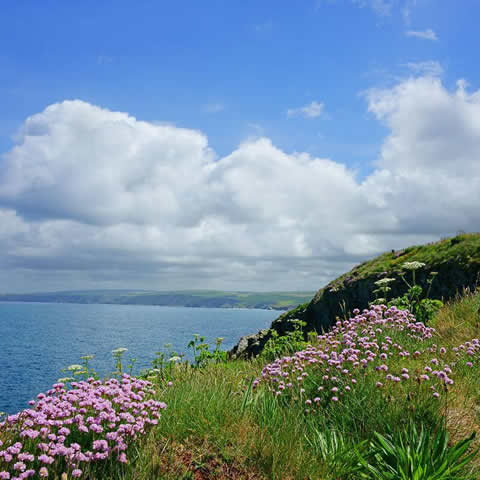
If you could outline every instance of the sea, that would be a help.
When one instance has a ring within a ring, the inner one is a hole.
[[[195,333],[203,336],[212,344],[218,336],[224,338],[223,349],[229,349],[236,344],[240,337],[266,327],[279,315],[279,311],[250,309],[227,309],[122,305],[0,302],[0,412],[12,414],[28,407],[28,401],[50,388],[59,378],[69,376],[68,372],[61,372],[66,367],[73,364],[81,364],[80,356],[95,355],[90,365],[103,377],[114,371],[113,349],[126,348],[123,358],[124,367],[132,358],[136,359],[133,374],[148,368],[157,351],[165,350],[164,345],[170,343],[172,349],[191,358],[187,345]]]

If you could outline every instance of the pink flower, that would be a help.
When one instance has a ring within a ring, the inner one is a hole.
[[[26,470],[26,466],[25,463],[21,462],[17,462],[16,464],[15,462],[13,469],[19,471],[24,472]]]

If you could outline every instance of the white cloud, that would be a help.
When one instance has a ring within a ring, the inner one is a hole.
[[[114,112],[75,100],[53,105],[25,121],[14,147],[0,159],[0,282],[3,290],[99,287],[159,288],[314,289],[366,257],[385,250],[433,240],[461,229],[468,231],[480,224],[480,213],[476,201],[480,187],[480,92],[469,92],[465,81],[460,81],[455,91],[449,91],[437,77],[423,76],[406,80],[389,89],[372,89],[367,93],[368,110],[389,129],[374,172],[360,183],[352,170],[334,160],[284,152],[266,138],[249,139],[224,158],[216,158],[204,135],[197,131],[139,121],[125,113]]]
[[[444,70],[442,66],[438,61],[434,61],[430,60],[431,61],[413,62],[409,62],[403,65],[406,67],[416,75],[439,76],[443,74]]]
[[[465,85],[461,82],[455,92],[449,92],[437,77],[421,77],[403,82],[389,90],[371,90],[369,96],[369,110],[388,126],[391,132],[384,143],[378,165],[379,169],[365,182],[365,187],[372,190],[371,198],[386,205],[395,213],[399,228],[418,232],[430,230],[453,232],[460,229],[469,230],[480,224],[480,213],[473,199],[477,197],[480,186],[480,163],[477,158],[480,147],[480,90],[469,95],[465,90]]]
[[[309,104],[298,108],[288,109],[287,114],[288,117],[301,116],[308,118],[317,118],[323,113],[324,109],[324,103],[313,101]]]
[[[435,32],[431,29],[425,29],[427,30],[420,31],[410,30],[406,31],[406,35],[410,37],[414,37],[427,40],[435,41],[439,40]]]

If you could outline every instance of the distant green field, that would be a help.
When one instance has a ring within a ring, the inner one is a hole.
[[[314,292],[233,292],[201,290],[169,291],[110,290],[92,290],[88,291],[69,291],[14,294],[0,294],[0,301],[15,301],[61,303],[105,304],[142,305],[198,307],[227,308],[252,308],[286,310],[293,308],[312,299]]]

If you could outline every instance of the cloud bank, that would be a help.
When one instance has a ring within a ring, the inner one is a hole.
[[[365,94],[369,112],[389,129],[372,174],[360,181],[355,172],[335,160],[282,151],[266,137],[244,142],[226,157],[218,158],[202,132],[140,121],[126,113],[114,112],[77,100],[54,104],[25,120],[13,148],[0,158],[0,291],[16,291],[79,288],[212,288],[269,290],[280,289],[315,289],[361,260],[385,250],[431,240],[463,230],[479,230],[480,152],[480,91],[469,93],[461,80],[452,92],[433,75],[407,79],[390,89],[373,89]]]

